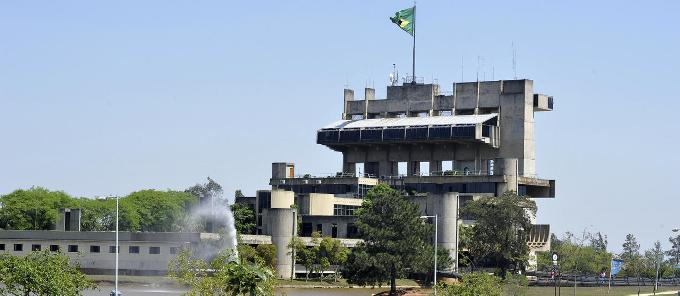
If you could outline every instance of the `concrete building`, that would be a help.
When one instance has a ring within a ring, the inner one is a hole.
[[[5,230],[0,232],[0,253],[22,256],[34,251],[47,250],[54,252],[61,252],[69,256],[74,261],[79,262],[82,271],[89,274],[114,274],[115,258],[115,232],[48,231],[17,231]],[[119,274],[124,275],[166,275],[169,261],[182,249],[197,249],[201,240],[201,233],[169,233],[119,232]]]
[[[407,83],[387,87],[387,98],[375,99],[375,89],[366,88],[363,101],[355,99],[353,89],[344,89],[344,109],[340,120],[323,127],[317,131],[317,143],[342,154],[342,167],[336,174],[329,176],[296,175],[293,163],[276,163],[272,164],[271,191],[258,191],[255,204],[258,216],[257,234],[274,235],[284,222],[280,215],[292,215],[293,207],[302,218],[300,234],[307,237],[314,231],[337,238],[352,238],[357,235],[354,212],[361,204],[362,199],[368,190],[379,183],[385,183],[404,192],[420,206],[423,215],[439,215],[439,246],[449,249],[456,262],[458,241],[457,225],[467,222],[458,213],[459,208],[469,201],[481,196],[500,196],[508,190],[535,198],[555,198],[555,181],[537,177],[534,137],[535,113],[553,110],[553,97],[533,92],[533,80],[507,80],[458,83],[453,83],[451,92],[443,92],[438,84]],[[549,225],[535,225],[530,232],[529,246],[532,252],[549,250]],[[286,225],[289,235],[281,239],[281,243],[289,241],[293,234]]]

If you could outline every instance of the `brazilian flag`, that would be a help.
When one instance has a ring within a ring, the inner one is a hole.
[[[414,35],[415,13],[415,6],[413,7],[396,12],[394,17],[390,17],[391,21],[397,25],[402,29],[408,33],[413,36]]]

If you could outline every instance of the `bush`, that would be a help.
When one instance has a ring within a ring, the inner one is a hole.
[[[528,280],[525,275],[517,274],[506,273],[505,279],[504,284],[505,282],[505,295],[510,296],[523,296],[527,294],[528,290]]]
[[[438,295],[449,296],[478,296],[482,295],[487,296],[499,296],[503,295],[501,280],[496,276],[484,273],[471,273],[463,276],[462,280],[460,284],[451,284],[439,283],[436,287]]]

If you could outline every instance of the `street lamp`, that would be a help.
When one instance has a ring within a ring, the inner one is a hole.
[[[122,295],[119,290],[118,287],[118,280],[119,258],[119,197],[116,196],[116,216],[115,239],[116,240],[115,247],[115,289],[109,294],[112,296],[117,296]]]
[[[433,215],[435,216],[422,216],[420,217],[421,219],[434,218],[435,222],[435,231],[434,238],[435,236],[434,245],[434,279],[433,283],[434,289],[434,295],[436,296],[437,294],[436,286],[437,282],[437,253],[438,233],[438,215]]]

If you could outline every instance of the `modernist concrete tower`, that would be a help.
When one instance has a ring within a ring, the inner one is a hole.
[[[439,215],[439,245],[450,250],[455,261],[457,254],[457,224],[470,222],[459,216],[458,209],[468,201],[481,196],[500,196],[509,190],[535,198],[551,198],[555,196],[555,181],[537,177],[535,164],[534,113],[553,110],[553,97],[534,93],[532,79],[476,82],[454,83],[446,94],[437,84],[410,83],[388,86],[386,99],[375,99],[375,90],[367,87],[363,101],[355,99],[353,90],[344,89],[344,108],[341,119],[318,130],[317,143],[342,153],[342,170],[331,176],[295,175],[292,163],[274,163],[270,183],[274,190],[294,191],[295,203],[302,217],[301,234],[306,237],[314,231],[340,238],[353,238],[356,234],[353,212],[359,206],[366,191],[380,182],[401,190],[420,206],[424,215]],[[529,245],[532,251],[549,250],[549,225],[535,225],[531,231]],[[274,203],[274,197],[266,192],[257,195],[268,196],[269,201],[257,200],[258,212]],[[259,218],[258,227],[261,234],[269,234],[268,219]]]

